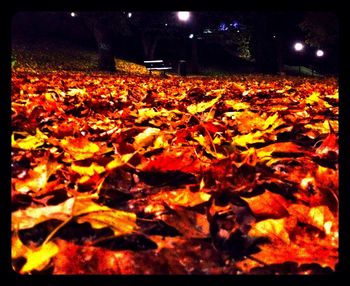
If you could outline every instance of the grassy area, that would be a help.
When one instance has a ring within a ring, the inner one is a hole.
[[[84,71],[88,72],[97,70],[98,58],[97,50],[90,50],[74,44],[57,40],[56,38],[51,40],[42,40],[33,42],[14,40],[12,44],[12,51],[11,60],[12,68],[25,71],[55,71],[59,70],[76,71]],[[141,75],[147,75],[148,72],[145,66],[122,59],[116,58],[116,70],[121,73]],[[160,75],[160,72],[154,70],[153,75]]]
[[[73,44],[52,39],[51,40],[28,42],[23,42],[15,39],[12,43],[12,56],[11,54],[13,68],[27,70],[73,70],[81,71],[96,70],[98,56],[96,51],[84,49],[81,47]]]
[[[12,68],[27,71],[55,71],[59,70],[76,71],[84,71],[88,72],[97,70],[98,58],[97,49],[87,49],[76,44],[55,39],[48,40],[22,41],[17,39],[13,39],[11,60]],[[122,59],[116,57],[116,70],[121,73],[141,75],[146,75],[149,73],[143,65]],[[225,76],[235,74],[238,72],[231,69],[226,69],[209,65],[200,67],[200,74],[206,76]],[[299,71],[299,66],[293,66],[285,65],[284,70],[286,75],[317,76],[321,75],[302,65]],[[177,75],[177,68],[175,65],[173,71],[166,74],[171,75]],[[251,67],[245,71],[239,73],[252,73]],[[156,71],[151,74],[158,76],[162,74]]]
[[[293,66],[285,65],[284,67],[284,71],[289,74],[294,75],[311,76],[323,76],[310,68],[303,66]]]

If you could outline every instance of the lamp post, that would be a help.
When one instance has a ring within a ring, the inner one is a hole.
[[[317,49],[315,54],[316,58],[315,65],[319,63],[318,62],[317,58],[322,58],[324,55],[324,51],[321,49]]]
[[[299,53],[301,53],[303,51],[304,47],[304,45],[300,42],[296,42],[294,45],[294,50]],[[299,58],[299,76],[301,73],[301,62]]]
[[[188,11],[181,11],[177,12],[177,17],[180,22],[187,23],[191,17],[191,13]],[[178,66],[178,73],[183,76],[187,74],[186,67],[186,60],[180,60]],[[194,35],[192,34],[190,34],[189,38],[192,39]]]

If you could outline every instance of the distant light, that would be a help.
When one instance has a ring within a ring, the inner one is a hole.
[[[273,38],[276,38],[276,35],[273,35]]]
[[[319,49],[319,50],[316,51],[316,55],[317,57],[321,57],[324,56],[324,51]]]
[[[190,16],[190,12],[186,11],[179,11],[177,14],[177,16],[180,21],[184,21],[185,22],[189,20]]]
[[[127,18],[131,18],[132,17],[132,13],[130,11],[127,16],[129,17]]]
[[[237,33],[241,32],[239,31],[241,30],[237,30]]]
[[[234,21],[236,22],[233,22],[233,26],[234,28],[238,28],[238,24],[239,26],[238,22]]]
[[[190,34],[189,37],[191,40],[194,36],[194,34]]]
[[[225,23],[221,23],[219,26],[219,31],[224,31],[228,30],[228,28],[226,24]]]
[[[165,23],[165,26],[168,26],[168,23]]]
[[[294,48],[296,51],[300,51],[304,49],[304,45],[302,43],[298,42],[296,44],[295,42]]]
[[[75,12],[71,12],[70,15],[72,17],[76,17],[76,13]]]

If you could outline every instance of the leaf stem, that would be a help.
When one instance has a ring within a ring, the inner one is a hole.
[[[70,217],[64,221],[53,230],[47,237],[43,243],[43,245],[49,242],[53,237],[60,229],[71,221],[74,217],[75,216],[72,216]]]

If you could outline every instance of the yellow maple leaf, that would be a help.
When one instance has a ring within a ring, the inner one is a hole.
[[[306,104],[310,104],[312,105],[316,103],[319,103],[323,105],[327,108],[331,107],[332,106],[325,101],[320,98],[320,93],[315,91],[305,100]]]
[[[31,191],[36,192],[42,190],[46,187],[49,177],[62,167],[62,164],[52,161],[45,159],[41,163],[32,170],[29,170],[27,178],[23,179],[18,179],[13,178],[12,181],[16,191],[20,193],[25,194]]]
[[[237,136],[233,137],[232,142],[234,145],[238,145],[240,146],[247,147],[247,144],[251,144],[261,142],[265,142],[265,140],[261,138],[264,134],[263,132],[259,131],[258,131],[254,133],[250,133],[242,135],[235,135]]]
[[[88,140],[87,138],[83,137],[77,138],[71,137],[67,137],[67,139],[63,139],[59,141],[61,145],[69,155],[70,155],[76,160],[82,160],[93,157],[99,150],[100,152],[100,146],[95,143]]]
[[[216,104],[219,100],[222,97],[220,96],[217,97],[208,102],[201,102],[197,104],[193,104],[187,107],[187,111],[192,114],[200,113],[210,108]]]
[[[178,205],[188,207],[193,207],[199,204],[206,202],[210,199],[211,195],[207,193],[201,191],[197,192],[193,192],[189,190],[185,189],[183,190],[179,190],[168,192],[162,192],[152,197],[152,200],[159,200],[168,204],[173,205]]]
[[[112,170],[121,166],[128,162],[135,154],[136,152],[132,153],[128,153],[121,156],[113,156],[111,157],[115,158],[106,165],[106,170]]]
[[[286,218],[282,218],[280,219],[268,219],[255,223],[252,228],[249,232],[248,234],[252,236],[266,236],[272,239],[272,240],[276,240],[277,239],[285,243],[289,244],[290,242],[289,234],[285,228],[285,224]]]
[[[234,110],[247,109],[251,106],[248,103],[235,100],[225,100],[225,104],[230,107],[232,107]]]
[[[99,165],[94,162],[89,166],[80,166],[74,163],[71,165],[71,169],[81,175],[88,176],[92,176],[96,173],[100,174],[105,171],[105,169],[104,167]]]
[[[109,207],[100,205],[91,201],[91,198],[77,198],[74,205],[73,212],[74,216],[77,217],[77,222],[82,223],[86,222],[90,223],[92,227],[99,229],[105,227],[109,227],[113,229],[115,235],[130,233],[137,228],[136,221],[136,214],[110,208]]]
[[[33,136],[34,135],[29,135],[26,137],[22,139],[18,139],[16,140],[14,139],[14,135],[13,133],[11,139],[12,143],[12,147],[18,148],[26,150],[33,150],[43,145],[48,137],[44,134],[37,128],[36,130],[36,134]]]
[[[12,258],[15,259],[21,257],[26,258],[26,262],[20,270],[19,273],[24,274],[29,273],[34,270],[39,271],[43,270],[50,262],[51,258],[55,256],[59,251],[59,247],[53,242],[49,242],[42,245],[33,249],[26,246],[21,242],[17,235],[14,235],[12,239]]]
[[[276,114],[270,116],[264,121],[263,130],[267,129],[271,124],[273,129],[274,125],[276,125],[276,120],[278,119],[278,118],[278,113],[274,113]],[[278,122],[277,124],[279,124]],[[274,126],[276,127],[278,126]]]

